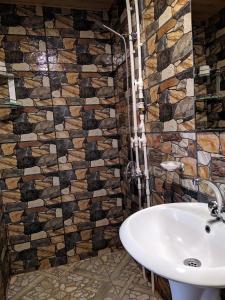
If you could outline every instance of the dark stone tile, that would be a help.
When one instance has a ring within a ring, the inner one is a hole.
[[[32,28],[33,30],[37,29],[44,28],[43,17],[39,16],[28,16],[30,17],[25,17],[21,18],[21,24],[22,26]]]
[[[14,123],[13,126],[13,133],[18,134],[18,135],[25,134],[33,132],[34,125],[30,123]]]
[[[62,124],[65,119],[65,117],[69,117],[70,115],[69,109],[68,106],[57,106],[59,107],[54,107],[53,113],[54,111],[54,117],[55,125]]]
[[[11,143],[19,141],[20,137],[18,135],[12,134],[0,134],[0,144],[3,144],[13,142]]]
[[[79,209],[77,202],[73,201],[74,202],[62,203],[62,207],[63,215],[64,220],[66,220],[72,217],[74,212],[74,211],[78,211]]]
[[[88,45],[83,44],[79,44],[79,40],[78,43],[76,46],[76,53],[81,54],[79,53],[86,54],[88,50]]]
[[[56,139],[57,153],[59,157],[66,155],[68,153],[68,149],[74,149],[74,146],[71,140],[69,139],[58,139],[57,141]]]
[[[80,97],[83,98],[89,98],[94,97],[96,96],[96,92],[95,88],[91,87],[80,87]]]
[[[118,157],[118,149],[116,148],[112,148],[110,149],[109,149],[103,152],[102,157],[104,159],[114,159]]]
[[[155,19],[158,19],[163,13],[167,7],[167,1],[165,0],[157,0],[159,1],[155,1],[154,4],[154,9]]]
[[[58,37],[46,37],[47,45],[48,49],[63,49],[64,47],[62,38]]]
[[[55,154],[49,154],[51,155],[43,156],[41,157],[36,159],[36,165],[39,166],[52,166],[57,165],[58,161],[57,159],[57,155]]]
[[[106,215],[106,214],[103,210],[100,202],[96,202],[91,205],[90,215],[90,219],[93,223],[94,222],[98,220],[104,219]]]
[[[109,118],[102,120],[100,123],[99,128],[110,129],[116,128],[116,118]]]
[[[34,258],[34,259],[25,260],[24,262],[24,266],[25,270],[37,269],[39,267],[39,263],[38,258]]]
[[[112,178],[111,180],[107,180],[107,181],[104,186],[104,188],[113,188],[111,189],[119,188],[121,185],[120,178]]]
[[[100,176],[98,172],[94,173],[91,173],[88,177],[87,184],[88,182],[88,191],[93,191],[98,190],[104,187],[104,181],[102,181],[100,180]]]
[[[51,230],[55,230],[59,229],[63,227],[63,219],[58,217],[56,218],[55,218],[46,222],[44,226],[43,225],[43,230],[46,231]]]
[[[32,91],[32,89],[29,89],[24,87],[20,87],[16,86],[16,95],[17,99],[21,99],[30,98]]]
[[[24,250],[18,253],[18,258],[21,260],[26,260],[24,261],[29,260],[36,259],[37,257],[37,249],[26,249],[28,250]]]
[[[39,232],[43,230],[44,223],[36,222],[37,223],[24,224],[24,234],[27,235],[28,235]]]
[[[66,73],[64,72],[50,72],[50,78],[51,86],[52,90],[56,90],[61,88],[63,84],[67,84],[68,82],[68,78],[67,80]],[[56,52],[55,50],[54,55],[57,55],[57,51]],[[53,53],[52,51],[49,53]]]
[[[67,257],[65,256],[61,257],[54,257],[49,259],[51,266],[52,267],[56,267],[60,265],[63,265],[67,263]]]
[[[13,14],[14,16],[16,9],[16,5],[6,4],[0,4],[0,16],[10,15]]]
[[[40,195],[40,191],[39,191],[35,189],[22,189],[21,192],[21,201],[26,202],[33,201],[38,199]]]
[[[77,242],[81,241],[81,237],[79,232],[74,232],[72,233],[66,233],[65,236],[65,241],[66,249],[67,251],[73,249],[74,249],[75,246]]]
[[[13,245],[23,243],[30,241],[30,237],[26,235],[19,235],[15,236],[9,236],[9,244]]]
[[[63,189],[71,185],[71,181],[74,180],[76,180],[76,176],[74,170],[71,170],[67,171],[63,171],[59,173],[60,184],[60,188]]]
[[[97,55],[95,59],[94,60],[94,64],[99,65],[105,66],[109,66],[112,65],[112,55],[110,54],[100,54],[102,55]]]
[[[114,207],[112,208],[111,208],[107,214],[107,218],[117,218],[122,216],[123,214],[123,212],[122,207]]]
[[[27,204],[22,202],[18,202],[20,203],[14,203],[6,204],[5,207],[5,212],[8,213],[13,211],[17,211],[24,210],[27,206]]]
[[[91,30],[95,22],[87,20],[87,12],[83,10],[74,10],[73,12],[74,28],[75,30],[80,31]]]
[[[105,248],[108,246],[108,241],[104,239],[104,230],[99,228],[100,229],[96,228],[98,229],[94,229],[94,231],[92,239],[93,246],[93,250],[97,251]]]
[[[86,111],[82,113],[82,117],[83,127],[84,130],[88,130],[95,129],[99,127],[99,121],[95,119],[95,116],[93,111]]]
[[[85,150],[85,160],[88,161],[97,160],[101,158],[101,151],[97,149],[97,143],[95,142],[88,142],[90,143],[86,143],[85,148],[86,152]]]
[[[2,15],[1,18],[1,25],[4,26],[10,27],[10,26],[14,27],[12,26],[17,26],[21,24],[21,17],[15,14],[11,14],[9,13],[5,15]]]
[[[23,61],[24,56],[22,52],[18,51],[5,51],[5,62],[8,63],[22,63]]]
[[[77,63],[81,65],[87,65],[92,64],[94,60],[93,56],[87,53],[79,53],[77,56]]]
[[[50,238],[46,238],[44,239],[43,239],[31,241],[31,246],[32,248],[45,247],[51,245],[51,241]]]
[[[171,59],[171,48],[168,48],[163,51],[162,51],[158,54],[157,65],[157,71],[160,72],[168,67],[171,62],[170,63]]]
[[[42,100],[51,98],[51,94],[50,87],[38,87],[34,88],[30,94],[30,98],[34,99],[38,98]]]
[[[96,95],[96,96],[100,98],[102,97],[109,98],[114,96],[114,87],[102,87],[98,89]]]
[[[40,198],[43,199],[49,199],[56,198],[60,196],[60,187],[58,186],[54,186],[52,187],[46,188],[42,191],[40,193]]]
[[[79,223],[77,226],[79,231],[80,229],[81,231],[84,230],[91,229],[95,227],[95,222],[85,222],[83,223]]]
[[[160,120],[161,122],[165,122],[171,120],[173,117],[173,106],[170,104],[161,104],[160,107]]]
[[[21,221],[24,223],[37,223],[38,221],[38,216],[37,212],[28,210],[25,210],[25,211],[22,216]]]
[[[55,254],[56,254],[56,257],[65,257],[66,255],[66,250],[64,247],[63,249],[57,250]]]

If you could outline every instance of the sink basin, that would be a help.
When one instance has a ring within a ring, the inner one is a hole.
[[[188,285],[194,285],[200,287],[202,292],[206,290],[215,292],[215,296],[194,298],[189,295],[189,299],[220,299],[218,291],[208,288],[219,288],[225,286],[225,224],[219,221],[210,225],[210,233],[206,231],[207,221],[216,219],[211,217],[206,203],[175,203],[173,204],[164,204],[141,210],[127,218],[120,228],[120,237],[123,245],[133,258],[146,268],[161,276],[170,280],[170,285],[173,289],[174,282],[179,282],[184,284],[179,287],[191,289]],[[179,299],[174,295],[173,299]],[[186,299],[183,295],[180,299]],[[188,266],[184,263],[185,259]],[[175,288],[178,289],[178,283]]]

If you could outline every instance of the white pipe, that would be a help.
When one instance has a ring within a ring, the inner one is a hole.
[[[149,180],[149,169],[148,165],[147,148],[147,141],[145,131],[145,118],[143,113],[141,114],[140,115],[140,125],[139,127],[141,131],[142,135],[139,141],[139,147],[142,148],[143,152],[144,160],[144,174],[146,183],[145,186],[146,192],[147,206],[149,207],[151,206],[150,197]]]
[[[137,112],[137,103],[136,99],[135,80],[135,72],[134,55],[134,51],[132,33],[131,11],[132,9],[130,5],[130,1],[126,0],[127,12],[128,27],[129,41],[130,58],[131,78],[132,99],[133,122],[133,126],[134,136],[131,140],[131,147],[135,149],[136,165],[136,172],[138,183],[138,198],[139,208],[140,210],[142,206],[141,203],[141,178],[140,180],[141,172],[139,158],[139,140],[138,133]]]
[[[138,84],[138,89],[139,99],[142,101],[144,97],[143,94],[143,85],[142,68],[142,62],[141,47],[142,45],[140,37],[140,25],[139,12],[138,1],[136,0],[134,1],[135,7],[136,22],[137,34],[137,40],[138,58],[138,72],[139,76],[137,84]]]
[[[144,97],[143,92],[144,84],[143,86],[142,65],[142,56],[141,49],[142,45],[141,41],[139,11],[138,0],[134,0],[135,8],[136,21],[137,33],[137,37],[138,59],[138,72],[139,76],[138,81],[138,92],[140,103],[141,104],[139,107],[141,111],[140,117],[140,121],[141,139],[139,140],[140,148],[141,146],[143,150],[144,160],[144,168],[145,184],[146,194],[147,206],[150,207],[151,205],[150,196],[149,179],[150,181],[149,174],[149,170],[147,152],[147,146],[146,133],[145,124],[144,107],[143,99]],[[151,273],[152,292],[154,293],[155,291],[154,273],[152,271]]]

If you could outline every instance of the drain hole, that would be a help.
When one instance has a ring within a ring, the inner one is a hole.
[[[189,258],[184,260],[184,265],[192,267],[200,267],[201,265],[201,264],[200,260],[193,258]]]

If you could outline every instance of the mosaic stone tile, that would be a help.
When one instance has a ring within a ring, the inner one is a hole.
[[[5,5],[1,5],[1,33],[5,34],[14,35],[20,35],[43,36],[45,35],[42,8],[37,6],[29,6]]]
[[[98,27],[96,21],[109,22],[108,17],[106,13],[32,6],[1,5],[1,24],[0,51],[1,68],[15,74],[15,89],[17,101],[23,106],[19,111],[3,110],[0,114],[0,144],[1,186],[7,226],[11,271],[15,273],[63,264],[96,255],[105,248],[109,248],[119,244],[118,237],[118,228],[123,219],[119,176],[118,141],[116,122],[114,87],[112,68],[111,35]],[[1,81],[0,100],[9,97],[7,81]]]
[[[29,297],[31,299],[46,299],[46,297],[50,299],[76,299],[113,300],[132,299],[133,295],[138,296],[134,299],[144,299],[157,300],[161,299],[157,294],[153,297],[150,287],[137,286],[133,283],[133,290],[128,289],[129,285],[125,284],[126,289],[121,297],[116,290],[112,281],[108,274],[108,265],[104,263],[111,261],[110,254],[109,254],[103,259],[97,257],[80,262],[76,262],[65,266],[61,266],[47,270],[39,271],[13,276],[11,280],[8,295],[8,299],[25,299]],[[126,256],[123,252],[123,259],[115,262],[116,255],[121,256],[120,252],[116,252],[114,255],[114,263],[113,268],[118,270],[121,268],[120,263],[125,266],[127,262],[123,262]],[[139,276],[140,272],[134,274],[130,271],[130,275],[134,279],[136,275]],[[55,294],[56,288],[58,292]]]

